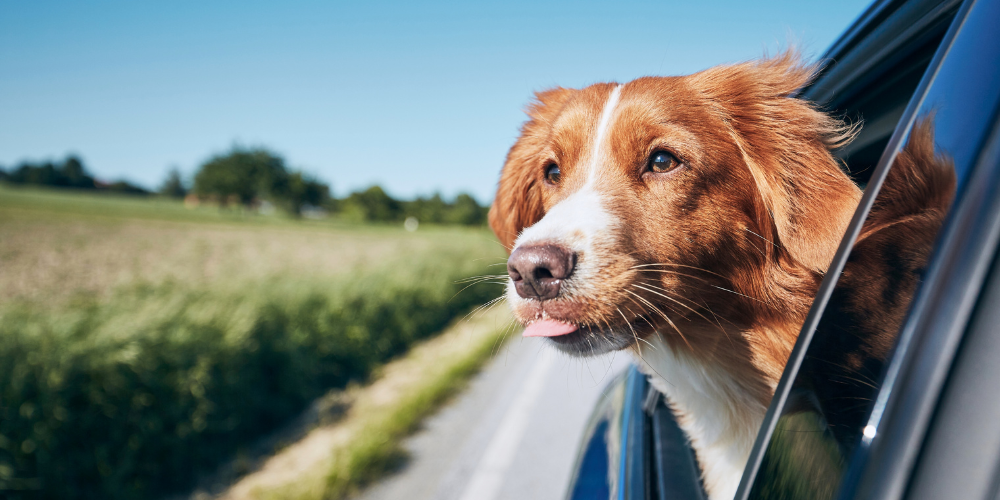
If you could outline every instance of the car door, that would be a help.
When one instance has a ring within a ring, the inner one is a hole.
[[[989,319],[999,305],[993,275],[1000,209],[998,198],[1000,147],[997,125],[1000,106],[1000,1],[972,0],[964,2],[878,2],[852,29],[858,39],[834,47],[834,66],[804,95],[863,113],[867,109],[900,110],[890,137],[883,137],[892,113],[884,121],[866,116],[873,124],[843,156],[858,181],[866,186],[864,197],[817,296],[775,394],[737,494],[737,499],[832,499],[943,498],[942,484],[952,488],[946,498],[994,498],[1000,439],[998,405],[968,405],[984,392],[984,384],[968,366],[989,366],[997,325]],[[965,453],[976,458],[980,467],[943,467]],[[915,71],[922,75],[901,109],[898,101]],[[874,167],[863,179],[876,150],[882,150]],[[963,487],[970,496],[956,494]]]

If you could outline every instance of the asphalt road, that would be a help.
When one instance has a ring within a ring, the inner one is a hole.
[[[400,471],[368,489],[360,498],[367,500],[440,500],[563,499],[575,457],[579,439],[593,406],[608,380],[631,362],[627,354],[580,360],[559,353],[539,339],[518,339],[509,342],[471,383],[467,390],[425,423],[424,428],[405,443],[412,458]]]

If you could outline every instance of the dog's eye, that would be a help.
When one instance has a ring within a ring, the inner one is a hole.
[[[560,183],[561,173],[559,167],[555,164],[549,164],[545,169],[545,178],[547,182],[554,185]]]
[[[663,173],[674,169],[681,164],[678,159],[671,153],[664,151],[658,151],[653,153],[650,157],[648,165],[648,170],[655,173]]]

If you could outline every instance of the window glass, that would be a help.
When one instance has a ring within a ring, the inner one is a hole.
[[[865,188],[894,130],[919,83],[944,33],[932,39],[886,72],[885,76],[855,95],[849,100],[833,104],[837,112],[853,123],[859,123],[862,127],[856,139],[836,153],[845,163],[848,173],[860,187]]]
[[[847,172],[861,188],[866,186],[895,128],[918,85],[944,34],[942,30],[923,43],[916,47],[894,64],[888,65],[878,74],[868,77],[872,83],[852,92],[843,92],[822,105],[852,123],[861,124],[861,130],[856,139],[835,154],[843,160]],[[811,88],[804,91],[804,97],[812,98]],[[822,78],[816,85],[820,90],[823,83]]]
[[[834,496],[850,455],[862,438],[863,428],[898,331],[905,316],[955,192],[956,174],[952,158],[935,148],[935,124],[933,112],[918,117],[879,192],[818,325],[774,431],[750,498],[822,500]]]
[[[942,63],[903,140],[901,148],[885,178],[821,318],[778,419],[750,493],[750,499],[833,499],[852,453],[877,431],[867,425],[873,402],[882,385],[884,366],[889,358],[947,214],[964,183],[997,111],[1000,68],[978,62],[1000,58],[1000,47],[985,46],[974,36],[961,36],[964,32],[978,33],[993,19],[979,19],[970,14]]]

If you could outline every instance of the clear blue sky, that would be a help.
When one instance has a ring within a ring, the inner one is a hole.
[[[625,81],[644,75],[687,74],[716,64],[751,59],[795,41],[814,59],[867,7],[868,0],[748,2],[744,1],[570,2],[505,1],[501,2],[189,2],[20,1],[0,0],[0,164],[9,167],[22,160],[59,159],[72,152],[81,156],[92,173],[105,180],[122,178],[155,188],[173,165],[189,176],[203,160],[236,144],[266,146],[286,157],[287,163],[331,183],[337,196],[377,182],[398,197],[441,192],[448,197],[465,190],[483,201],[491,201],[499,169],[524,117],[521,110],[534,91],[557,85],[576,87],[603,81]]]

